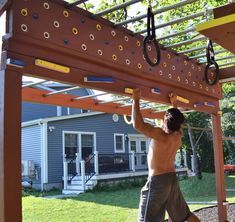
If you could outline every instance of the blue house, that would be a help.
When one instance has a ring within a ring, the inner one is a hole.
[[[63,193],[80,193],[87,189],[91,189],[100,181],[132,177],[147,176],[147,163],[148,139],[143,135],[138,132],[124,121],[123,117],[116,114],[111,114],[96,112],[92,112],[88,110],[74,109],[67,107],[63,107],[23,102],[22,107],[22,158],[23,176],[29,176],[33,183],[33,187],[37,189],[46,190],[54,188],[59,188],[63,190]],[[36,86],[51,91],[61,91],[69,87],[68,85],[57,84],[45,84]],[[82,89],[76,89],[71,91],[67,92],[78,96],[84,96],[92,94],[92,90]]]

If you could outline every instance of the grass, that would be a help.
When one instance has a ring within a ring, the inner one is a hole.
[[[120,187],[116,187],[116,191],[112,190],[107,191],[91,192],[86,193],[74,198],[60,199],[53,199],[38,197],[46,194],[38,195],[34,193],[30,194],[30,193],[23,197],[23,221],[26,222],[78,222],[137,222],[138,207],[140,187],[136,187],[125,189],[119,186]],[[180,181],[181,188],[187,201],[216,201],[215,184],[215,179],[213,174],[203,174],[203,179],[199,181],[195,178],[191,178],[186,180]],[[226,182],[227,188],[235,188],[235,176],[226,176]],[[227,201],[235,203],[235,192],[227,192],[228,197]],[[195,210],[199,208],[205,207],[205,205],[190,205],[190,210]],[[56,194],[56,190],[49,194]]]

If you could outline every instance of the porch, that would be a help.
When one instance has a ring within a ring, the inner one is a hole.
[[[83,193],[85,190],[92,189],[97,185],[98,181],[111,180],[117,180],[119,179],[139,177],[148,175],[147,157],[147,153],[137,153],[133,151],[129,153],[100,154],[96,151],[85,160],[81,160],[78,154],[72,158],[68,158],[64,157],[64,173],[63,180],[64,184],[63,191],[64,194],[76,194]],[[184,168],[178,168],[176,172],[180,175],[188,175],[188,167]]]
[[[123,178],[141,176],[145,176],[148,174],[147,159],[147,153],[136,153],[131,151],[130,153],[100,154],[96,151],[85,160],[81,160],[78,154],[74,157],[68,158],[64,157],[64,177],[63,175],[64,181],[63,193],[67,194],[76,193],[78,194],[83,192],[88,189],[92,189],[96,185],[99,180],[107,180]]]

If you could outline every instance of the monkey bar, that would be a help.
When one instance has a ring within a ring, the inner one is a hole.
[[[205,82],[204,75],[205,65],[188,56],[171,49],[180,45],[185,45],[199,39],[189,39],[185,42],[177,43],[168,47],[160,44],[161,60],[159,65],[152,67],[147,63],[142,51],[143,41],[143,36],[126,29],[121,26],[145,18],[146,14],[115,24],[76,6],[87,1],[77,1],[73,4],[69,4],[61,0],[41,0],[33,1],[17,0],[5,1],[0,3],[0,15],[7,9],[6,34],[3,38],[3,44],[1,57],[0,92],[0,174],[0,221],[11,222],[17,222],[22,220],[21,203],[21,187],[20,183],[21,177],[20,171],[21,165],[20,155],[21,151],[20,144],[21,121],[20,117],[21,99],[25,101],[49,104],[94,110],[125,115],[130,115],[131,111],[130,103],[126,105],[119,100],[106,102],[96,98],[88,97],[79,97],[63,93],[66,91],[49,91],[36,88],[34,83],[21,86],[22,75],[37,77],[43,79],[38,84],[48,81],[53,81],[70,84],[73,90],[81,87],[95,89],[122,96],[124,100],[131,97],[132,89],[140,88],[142,95],[142,106],[141,110],[144,117],[153,118],[162,118],[164,114],[161,110],[150,105],[152,103],[170,105],[168,94],[172,92],[177,93],[178,106],[185,110],[194,110],[210,113],[212,117],[213,133],[213,139],[215,154],[216,181],[219,216],[219,221],[226,222],[226,200],[223,170],[222,135],[221,131],[219,101],[222,97],[221,86],[219,82],[214,85],[209,85]],[[220,80],[227,82],[234,78],[234,68],[226,68],[221,70]],[[153,13],[161,13],[196,1],[188,0],[157,10]],[[157,60],[158,56],[155,52],[153,45],[148,45],[147,50],[152,60]],[[210,75],[215,76],[215,70],[210,68]],[[129,1],[130,5],[136,1]]]

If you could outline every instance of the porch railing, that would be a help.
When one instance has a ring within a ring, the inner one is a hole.
[[[99,154],[98,161],[98,165],[99,173],[110,173],[121,172],[130,171],[132,167],[131,166],[131,155],[133,154],[125,153],[121,153],[119,154]]]
[[[82,160],[80,161],[78,156],[71,158],[64,158],[64,189],[66,189],[68,183],[71,183],[72,179],[77,175],[81,175],[82,190],[86,190],[86,185],[88,181],[96,175],[103,174],[115,173],[119,173],[131,171],[134,172],[137,170],[147,170],[147,153],[133,153],[135,152],[127,153],[103,154],[96,151],[86,161]]]
[[[95,155],[97,154],[93,153],[85,162],[85,183],[86,183],[96,174],[95,169],[95,164],[94,166],[95,160]]]
[[[78,173],[77,174],[76,160],[76,156],[72,156],[74,157],[66,158],[67,166],[68,172],[67,170],[68,174],[68,178],[67,176],[68,182],[72,182],[71,181]]]

